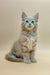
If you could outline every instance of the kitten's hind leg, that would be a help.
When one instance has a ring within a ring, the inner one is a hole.
[[[22,58],[18,58],[14,55],[9,53],[10,54],[8,54],[5,56],[6,60],[16,62],[22,62],[24,60]]]

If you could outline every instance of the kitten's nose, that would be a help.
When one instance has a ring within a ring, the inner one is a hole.
[[[31,26],[31,24],[28,25]]]

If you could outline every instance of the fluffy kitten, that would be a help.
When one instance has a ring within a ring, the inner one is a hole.
[[[36,62],[36,59],[34,58],[35,54],[36,47],[38,35],[37,32],[38,23],[39,13],[36,13],[33,17],[29,16],[27,16],[23,11],[22,16],[22,21],[21,28],[22,28],[20,36],[18,40],[18,41],[15,42],[10,52],[6,55],[6,59],[10,61],[15,61],[13,62],[21,61],[25,61],[23,62],[30,64],[28,63],[34,62],[32,63]]]

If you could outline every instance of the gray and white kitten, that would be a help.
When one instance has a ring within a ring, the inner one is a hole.
[[[21,33],[19,38],[18,41],[17,41],[13,44],[12,48],[8,54],[5,55],[7,56],[5,56],[7,60],[17,62],[17,61],[21,62],[19,61],[25,61],[23,62],[30,64],[28,63],[34,62],[32,63],[36,62],[36,60],[34,56],[35,56],[35,52],[36,48],[38,35],[37,32],[38,25],[39,13],[36,13],[34,16],[30,17],[32,16],[27,16],[25,12],[22,12],[22,18],[21,29]]]

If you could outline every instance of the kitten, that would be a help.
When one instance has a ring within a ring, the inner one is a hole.
[[[32,63],[36,62],[36,60],[34,56],[35,56],[35,53],[37,41],[38,36],[37,31],[38,25],[39,13],[36,13],[33,17],[29,16],[28,17],[24,11],[22,14],[22,18],[21,29],[21,33],[19,38],[18,41],[15,42],[11,50],[5,57],[7,60],[16,62],[19,61],[23,61],[28,64],[32,62],[34,62]]]

